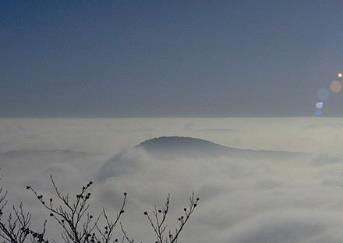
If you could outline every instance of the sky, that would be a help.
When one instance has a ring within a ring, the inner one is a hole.
[[[1,0],[0,8],[0,117],[187,117],[282,116],[312,116],[316,113],[325,116],[343,116],[343,94],[330,92],[330,83],[337,78],[337,73],[343,70],[343,39],[342,16],[343,2],[339,0],[323,1],[319,0],[261,1],[246,0],[214,1],[105,1],[23,1]],[[318,111],[314,105],[319,102],[325,102]]]

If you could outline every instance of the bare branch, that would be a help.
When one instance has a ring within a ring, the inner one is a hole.
[[[42,232],[38,233],[32,230],[30,224],[31,226],[31,216],[29,212],[25,212],[23,208],[23,204],[21,202],[18,206],[12,205],[11,211],[5,216],[4,211],[7,204],[6,195],[7,197],[7,192],[0,188],[0,238],[4,242],[13,243],[36,242],[48,242],[44,238],[46,223],[44,223]]]
[[[52,176],[49,176],[57,199],[56,203],[51,197],[48,203],[46,202],[45,198],[34,189],[28,185],[27,189],[31,191],[40,202],[48,211],[50,215],[58,224],[62,228],[61,236],[64,242],[69,243],[82,243],[99,242],[103,243],[118,242],[117,238],[113,240],[113,232],[124,212],[124,206],[125,208],[127,194],[125,192],[121,207],[119,211],[112,220],[104,208],[95,218],[90,211],[90,206],[89,202],[91,195],[90,189],[93,184],[92,180],[82,187],[81,191],[72,197],[68,194],[63,194],[60,190]]]
[[[178,219],[178,225],[175,229],[173,234],[171,229],[167,226],[166,222],[167,216],[169,212],[170,200],[170,195],[167,196],[166,201],[162,209],[159,209],[155,206],[152,212],[145,211],[144,214],[146,217],[155,234],[156,239],[155,243],[177,243],[179,239],[180,235],[184,228],[184,227],[189,220],[194,211],[198,204],[199,198],[194,196],[194,193],[192,193],[189,199],[189,203],[188,208],[184,208],[183,213]],[[123,234],[123,238],[129,243],[133,243],[134,239],[130,238],[127,233],[121,224],[121,230]]]

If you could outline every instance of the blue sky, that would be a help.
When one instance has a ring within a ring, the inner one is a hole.
[[[93,117],[152,116],[312,116],[318,99],[317,93],[320,88],[326,88],[337,76],[337,72],[343,70],[343,35],[342,20],[343,2],[339,0],[266,1],[241,0],[219,1],[19,1],[1,0],[0,8],[0,117]],[[327,116],[343,116],[343,94],[331,94],[324,107],[323,114]]]

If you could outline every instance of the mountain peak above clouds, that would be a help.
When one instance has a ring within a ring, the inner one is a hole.
[[[146,140],[135,147],[138,148],[142,148],[146,151],[153,154],[170,153],[179,153],[179,155],[184,155],[188,154],[190,155],[194,153],[211,153],[208,155],[226,153],[229,148],[203,139],[194,138],[190,137],[170,136],[162,136],[164,137],[159,137]]]
[[[135,168],[145,160],[141,158],[145,153],[161,162],[164,161],[177,161],[180,159],[201,159],[205,158],[210,161],[215,158],[222,157],[242,159],[288,159],[304,154],[295,152],[281,151],[244,149],[224,146],[207,140],[192,137],[170,136],[164,136],[145,140],[132,148],[121,152],[115,155],[102,166],[98,175],[98,179],[103,180],[107,178],[127,173],[131,168]]]
[[[152,155],[163,156],[177,155],[178,156],[196,156],[194,157],[202,156],[217,156],[250,157],[256,157],[254,158],[263,157],[270,157],[277,156],[278,158],[286,156],[286,157],[299,155],[302,153],[290,152],[286,151],[264,150],[245,149],[239,148],[229,147],[222,145],[206,140],[198,138],[177,136],[164,136],[146,140],[136,146],[135,148],[141,148]]]

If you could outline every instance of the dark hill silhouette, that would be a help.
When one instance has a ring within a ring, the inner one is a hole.
[[[135,147],[142,148],[146,151],[153,154],[159,153],[160,154],[170,154],[177,153],[180,155],[192,154],[196,155],[198,153],[208,153],[208,155],[220,155],[227,152],[229,148],[206,140],[189,137],[182,137],[173,136],[169,137],[160,137],[146,140]]]
[[[196,138],[188,137],[168,136],[170,137],[160,137],[147,140],[143,142],[136,146],[136,148],[141,148],[153,155],[161,157],[178,156],[206,157],[219,156],[247,157],[258,158],[282,158],[301,155],[301,153],[291,152],[285,151],[263,150],[259,150],[247,149],[228,147],[205,140]]]
[[[124,151],[115,155],[101,167],[97,176],[97,180],[103,180],[110,177],[117,176],[127,173],[131,169],[137,169],[139,157],[131,156],[126,156],[131,152],[135,150],[143,150],[149,154],[149,155],[158,159],[174,163],[183,158],[205,158],[209,159],[209,163],[212,158],[221,157],[252,159],[287,159],[305,154],[300,153],[283,151],[261,150],[234,148],[228,147],[205,140],[191,137],[185,137],[172,136],[168,137],[160,137],[146,140],[130,150]]]

